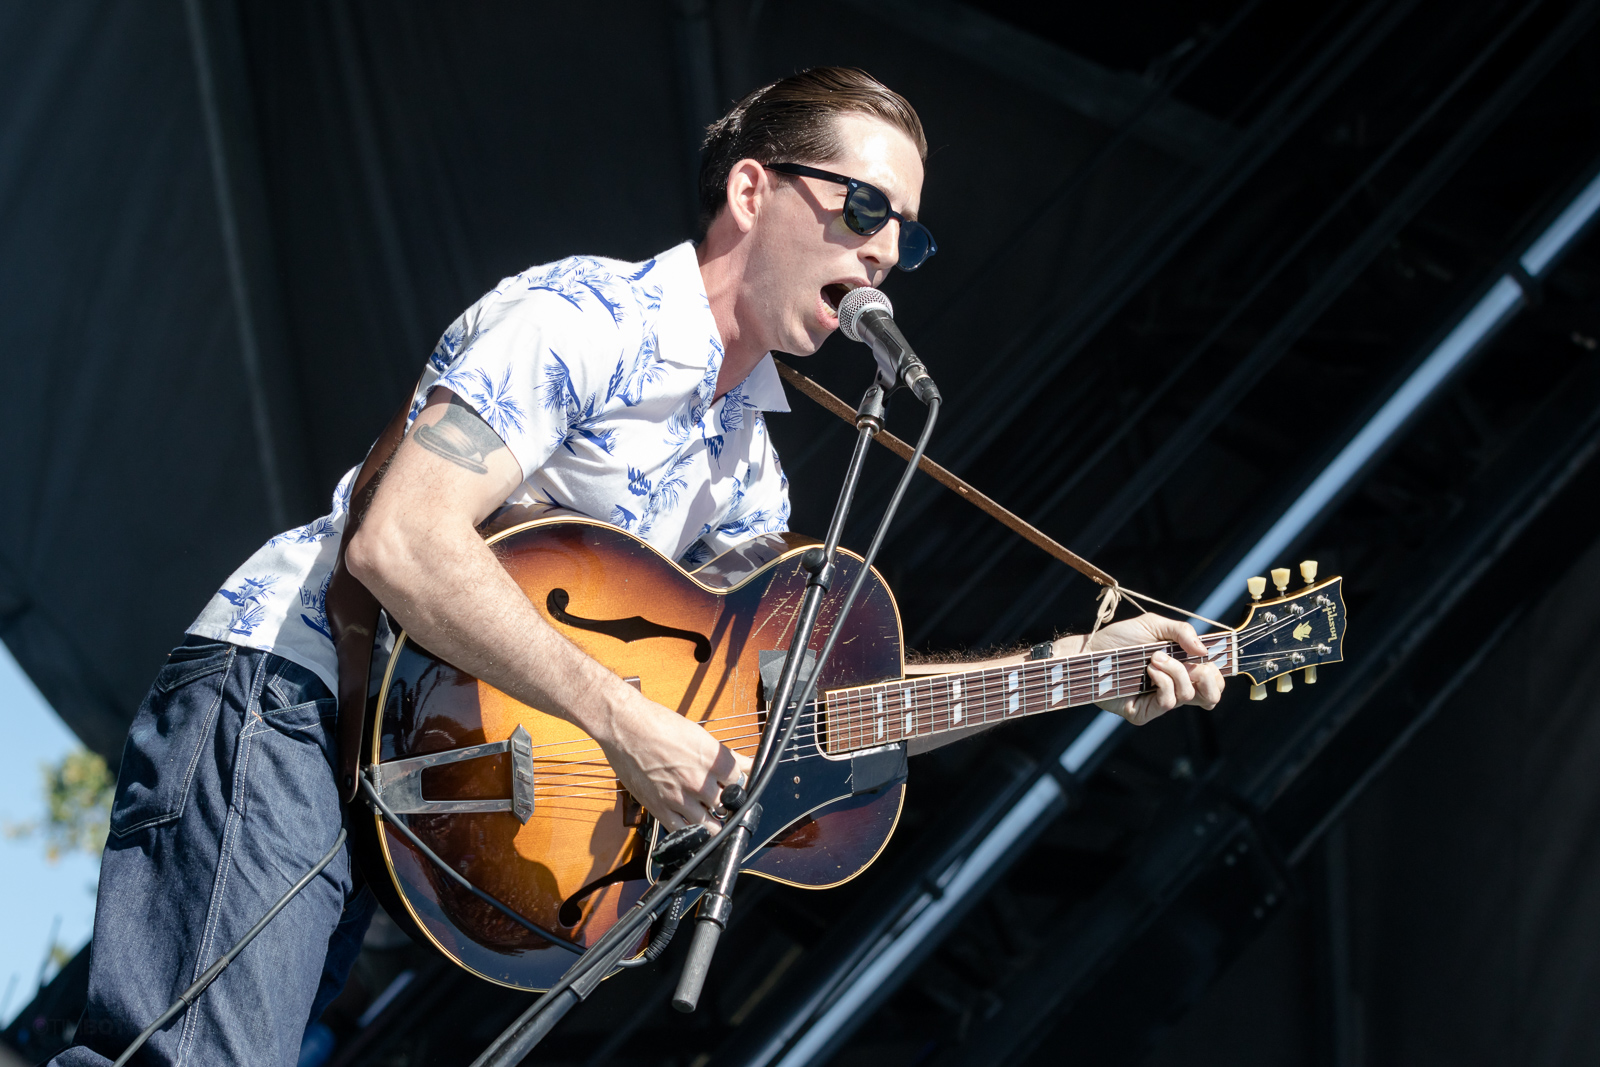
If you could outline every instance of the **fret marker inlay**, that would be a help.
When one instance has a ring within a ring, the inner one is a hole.
[[[1058,663],[1051,668],[1050,679],[1052,685],[1050,701],[1051,706],[1060,703],[1064,697],[1065,686],[1062,682],[1064,670],[1062,665]]]

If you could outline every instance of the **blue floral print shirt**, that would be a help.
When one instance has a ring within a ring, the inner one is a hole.
[[[685,243],[641,264],[580,256],[537,267],[502,281],[447,329],[428,361],[413,398],[407,429],[434,388],[445,387],[473,407],[518,459],[526,479],[506,502],[528,504],[545,514],[585,515],[624,528],[691,570],[750,536],[788,529],[788,484],[767,433],[763,412],[789,410],[770,355],[721,399],[712,400],[724,353],[691,243]],[[340,479],[329,514],[271,539],[234,572],[193,623],[189,633],[276,653],[314,671],[336,692],[336,657],[323,607],[358,467]]]

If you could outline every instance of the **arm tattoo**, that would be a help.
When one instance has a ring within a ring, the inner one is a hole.
[[[443,416],[437,423],[419,427],[414,435],[417,445],[465,469],[480,474],[487,473],[486,458],[506,446],[501,439],[472,408],[458,397],[452,396]]]

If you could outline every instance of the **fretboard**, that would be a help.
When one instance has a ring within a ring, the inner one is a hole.
[[[1162,651],[1184,662],[1199,661],[1171,643],[1159,643],[940,675],[925,676],[826,691],[826,751],[835,755],[882,745],[1150,691],[1147,669],[1154,654]],[[1237,634],[1227,631],[1201,638],[1211,660],[1226,677],[1238,673]]]

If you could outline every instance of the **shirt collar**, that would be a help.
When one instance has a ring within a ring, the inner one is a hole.
[[[658,355],[662,360],[687,369],[704,370],[713,359],[720,365],[720,339],[714,318],[711,314],[693,243],[687,241],[655,256],[641,282],[658,285],[661,291],[660,317],[657,321]]]
[[[756,365],[741,385],[745,405],[764,411],[785,413],[791,410],[772,356],[769,352]]]
[[[660,358],[686,366],[710,368],[712,361],[720,368],[722,351],[719,332],[711,312],[693,241],[685,241],[655,257],[653,274],[658,274],[664,295],[662,311],[669,314],[670,329],[659,331]],[[739,393],[744,406],[764,411],[787,413],[790,408],[772,356],[769,352],[757,364],[743,382],[729,393]]]

